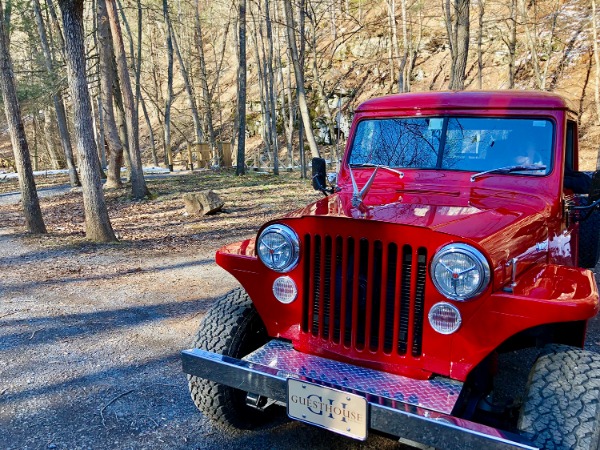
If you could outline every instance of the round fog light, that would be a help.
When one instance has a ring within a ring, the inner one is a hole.
[[[451,334],[457,331],[461,324],[461,318],[459,310],[454,306],[448,303],[441,302],[434,305],[431,309],[428,315],[429,322],[433,329],[439,333],[446,335]]]
[[[273,292],[276,299],[282,303],[287,304],[291,303],[296,299],[297,295],[297,288],[294,282],[289,276],[283,276],[276,279],[273,285]]]

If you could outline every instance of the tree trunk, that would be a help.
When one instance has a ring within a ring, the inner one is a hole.
[[[22,120],[20,106],[18,102],[7,36],[5,26],[4,15],[0,19],[0,85],[8,127],[12,145],[16,168],[19,175],[19,182],[22,199],[23,210],[27,229],[32,233],[46,233],[46,228],[43,220],[33,174],[28,145]],[[0,13],[4,10],[0,0]]]
[[[452,55],[451,76],[449,88],[452,90],[464,90],[465,76],[469,45],[469,0],[454,0],[454,5],[455,13],[453,29],[453,38],[450,40],[454,42]]]
[[[184,87],[186,91],[194,124],[195,134],[195,143],[199,144],[202,140],[202,131],[201,124],[195,97],[187,70],[177,42],[176,36],[167,10],[165,17],[167,27],[167,31],[171,36],[173,48],[178,61],[181,75],[184,83]]]
[[[82,180],[85,217],[86,237],[94,241],[108,242],[116,240],[110,221],[102,189],[92,121],[92,111],[85,70],[84,32],[83,27],[83,0],[60,0],[59,5],[61,9],[63,25],[65,32],[65,46],[67,73],[71,97],[73,101],[74,125],[77,147],[79,154],[79,166]]]
[[[132,198],[139,199],[148,196],[149,192],[146,185],[144,177],[139,144],[139,129],[138,118],[135,109],[135,104],[129,74],[120,25],[118,19],[115,0],[107,0],[107,10],[114,46],[120,85],[123,98],[129,143],[129,148],[132,162],[131,169]]]
[[[484,22],[483,20],[485,8],[485,0],[479,0],[478,23],[477,47],[478,65],[478,89],[482,90],[483,82],[483,56],[482,52],[483,30],[483,26]]]
[[[300,49],[298,56],[298,63],[300,67],[300,70],[303,74],[305,63],[305,52],[306,43],[305,34],[306,12],[306,7],[305,0],[300,0],[299,4],[298,19],[299,27]],[[303,123],[301,119],[298,124],[299,152],[299,156],[301,172],[301,179],[307,178],[307,167],[305,155],[304,136],[305,136]],[[294,58],[290,46],[288,46],[288,51],[290,59]]]
[[[511,0],[510,9],[510,38],[507,44],[509,56],[508,75],[509,80],[508,83],[508,89],[514,89],[515,83],[515,72],[516,74],[515,65],[516,52],[517,36],[517,0]]]
[[[406,0],[401,0],[402,25],[403,45],[403,54],[399,70],[398,87],[398,91],[401,93],[407,92],[410,90],[409,86],[410,78],[410,74],[407,75],[407,63],[409,66],[409,45],[407,28],[407,21]]]
[[[525,0],[520,0],[520,5],[521,15],[524,26],[531,57],[531,61],[535,76],[537,89],[541,89],[543,84],[542,77],[540,69],[539,58],[537,50],[537,40],[538,38],[534,29],[533,33],[530,27],[526,4]],[[534,13],[534,22],[537,19]]]
[[[281,114],[285,135],[287,151],[288,169],[293,170],[294,163],[293,150],[294,112],[291,85],[291,71],[287,70],[287,80],[283,75],[283,64],[281,47],[279,38],[276,41],[276,64],[277,62],[276,71],[279,83],[281,86]],[[279,7],[280,3],[275,2],[275,11],[274,24],[281,24],[281,15]]]
[[[70,183],[72,187],[81,186],[73,158],[73,151],[67,124],[66,116],[63,98],[59,89],[53,96],[53,100],[61,143],[69,172]],[[53,79],[57,78],[53,65],[53,59],[44,24],[41,14],[41,10],[39,0],[33,0],[33,8],[39,36],[44,58],[47,73]],[[45,116],[48,116],[47,111]]]
[[[391,45],[389,50],[390,68],[390,76],[392,83],[395,81],[396,65],[400,58],[398,42],[398,36],[396,20],[396,0],[386,0],[388,15],[389,39],[390,37]]]
[[[44,135],[47,151],[50,157],[52,169],[56,170],[65,168],[65,162],[60,153],[57,149],[54,138],[56,129],[54,121],[53,113],[50,107],[44,108]]]
[[[596,69],[595,74],[595,99],[597,119],[597,124],[600,124],[600,54],[598,46],[598,40],[596,20],[596,1],[592,0],[592,22],[593,49]],[[596,170],[600,170],[600,150],[599,148],[597,159]]]
[[[292,9],[291,0],[283,0],[285,11],[287,30],[287,35],[288,43],[292,56],[297,88],[297,95],[305,132],[313,158],[314,157],[320,157],[319,151],[313,134],[309,112],[306,97],[304,85],[304,77],[299,62],[296,42],[293,13]]]
[[[171,159],[169,158],[171,142],[171,121],[170,117],[171,107],[173,100],[173,48],[171,39],[171,35],[168,31],[165,33],[167,53],[167,96],[165,100],[164,119],[164,140],[163,142],[165,154],[165,161],[171,171],[173,167]],[[163,0],[163,13],[165,24],[167,20],[168,10],[168,5],[166,0]]]
[[[216,160],[220,159],[218,154],[215,136],[212,113],[212,93],[209,89],[208,83],[206,61],[204,51],[203,33],[200,18],[200,3],[196,0],[195,17],[196,36],[200,67],[200,80],[202,88],[204,108],[204,113],[208,130],[209,143],[216,162],[221,162]],[[217,80],[219,79],[219,75],[217,72]]]
[[[258,81],[259,95],[261,110],[261,122],[262,128],[261,135],[265,147],[264,152],[271,160],[271,142],[270,135],[271,129],[269,125],[270,121],[268,117],[269,104],[267,102],[267,87],[266,72],[264,66],[264,58],[261,58],[259,40],[259,36],[261,33],[257,27],[261,26],[260,21],[257,21],[251,11],[252,21],[255,25],[255,29],[252,35],[254,43],[254,47],[256,62],[256,68]],[[256,167],[260,167],[260,151],[257,146],[254,164]]]
[[[106,146],[104,119],[103,108],[102,102],[101,95],[96,96],[96,104],[98,120],[97,127],[97,141],[99,149],[101,166],[102,170],[106,170],[108,165],[107,159]]]
[[[236,175],[245,175],[245,140],[246,118],[246,85],[247,81],[246,52],[246,0],[238,0],[238,11],[239,21],[238,25],[239,41],[239,54],[238,77],[238,109],[237,113],[238,119],[238,137],[237,160]]]
[[[270,104],[271,134],[273,150],[273,171],[274,175],[279,175],[279,150],[277,128],[276,84],[273,67],[273,42],[272,27],[270,15],[270,7],[269,0],[265,0],[265,20],[267,35],[268,46],[267,49],[267,71],[269,88],[267,91],[269,95],[268,100]]]
[[[119,188],[122,186],[121,177],[121,168],[123,164],[123,145],[119,135],[119,130],[115,118],[113,102],[114,70],[113,47],[109,26],[105,0],[97,0],[97,6],[98,24],[97,28],[98,38],[99,63],[100,79],[100,92],[104,129],[105,130],[104,137],[108,146],[108,164],[106,188]]]
[[[141,95],[139,97],[145,119],[148,128],[149,134],[149,138],[150,142],[153,161],[154,166],[157,167],[159,166],[158,158],[156,148],[154,135],[152,126],[147,109],[145,103],[144,99]]]
[[[141,0],[136,0],[137,10],[137,23],[138,27],[137,42],[137,55],[135,76],[136,82],[136,114],[139,114],[139,105],[141,97],[141,85],[140,81],[141,77],[142,46],[142,40],[143,16],[142,9]],[[153,147],[153,157],[157,156],[156,155],[153,139],[151,142]],[[155,158],[154,158],[156,167],[158,164]],[[149,126],[150,134],[152,134],[152,130]]]

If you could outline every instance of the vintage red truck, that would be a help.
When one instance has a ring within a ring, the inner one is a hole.
[[[326,188],[325,160],[313,160],[313,186],[326,194],[325,198],[264,225],[254,238],[220,248],[215,260],[242,285],[215,303],[203,319],[193,349],[183,351],[182,358],[194,403],[208,418],[229,426],[249,428],[269,415],[255,412],[284,405],[289,417],[364,441],[370,430],[444,449],[557,448],[598,449],[600,440],[600,356],[583,348],[588,321],[598,313],[598,293],[592,269],[598,260],[598,177],[578,172],[577,116],[560,96],[542,92],[498,91],[399,94],[370,100],[358,106],[336,181]],[[519,384],[519,369],[527,375]]]

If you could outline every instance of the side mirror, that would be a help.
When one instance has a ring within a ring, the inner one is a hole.
[[[326,185],[326,179],[327,175],[326,170],[326,163],[325,159],[321,158],[312,158],[312,185],[314,189],[323,192],[327,196]]]

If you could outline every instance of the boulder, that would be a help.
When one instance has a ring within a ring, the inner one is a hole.
[[[187,193],[183,195],[183,199],[186,211],[189,214],[198,214],[207,215],[216,213],[220,211],[224,205],[224,203],[218,195],[212,191],[208,190],[192,193]]]

